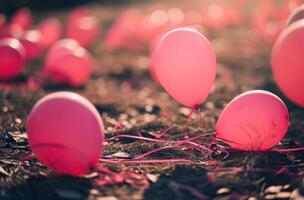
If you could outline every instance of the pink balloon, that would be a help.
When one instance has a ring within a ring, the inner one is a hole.
[[[13,37],[15,36],[13,35],[12,31],[9,30],[9,28],[4,26],[5,27],[1,27],[0,32],[0,39],[4,38]]]
[[[74,176],[84,175],[97,165],[99,157],[102,152],[104,138],[103,123],[101,118],[94,106],[85,98],[75,93],[69,92],[55,92],[44,97],[35,104],[30,113],[27,120],[27,132],[30,146],[33,152],[41,162],[51,169],[60,174],[66,174]]]
[[[23,8],[19,10],[13,17],[10,24],[10,28],[14,30],[15,29],[19,29],[26,30],[30,28],[32,24],[32,14],[29,8]]]
[[[174,99],[183,104],[190,107],[194,107],[204,102],[210,91],[216,75],[216,56],[209,42],[202,34],[195,30],[188,28],[180,28],[170,31],[164,35],[157,46],[152,59],[152,66],[156,76],[160,83],[164,88]]]
[[[204,12],[203,15],[203,24],[207,26],[215,29],[219,29],[224,27],[227,25],[229,18],[227,15],[225,8],[221,5],[216,3],[211,3]]]
[[[24,32],[22,29],[17,29],[13,30],[8,27],[9,26],[3,26],[5,27],[1,27],[0,30],[0,39],[2,38],[6,38],[10,37],[15,38],[20,38]]]
[[[19,39],[20,41],[23,45],[25,49],[26,55],[26,59],[28,60],[32,60],[38,58],[41,53],[41,48],[39,44],[39,43],[41,40],[42,36],[39,30],[38,30],[35,29],[24,32],[23,34]]]
[[[71,38],[77,40],[80,44],[80,45],[85,47],[88,46],[94,42],[98,35],[100,27],[97,18],[92,16],[85,16],[87,17],[83,17],[73,20],[75,21],[69,21],[67,25],[67,32],[66,34],[67,38]]]
[[[83,85],[89,78],[92,71],[92,67],[84,58],[84,51],[86,50],[81,47],[77,50],[81,53],[75,53],[67,54],[58,58],[52,65],[47,66],[45,73],[50,76],[55,82],[59,83],[66,84],[77,87]]]
[[[55,18],[51,18],[47,19],[40,24],[38,29],[43,37],[42,36],[39,43],[42,48],[47,48],[49,47],[61,37],[62,31],[62,26],[60,22]]]
[[[287,26],[302,19],[304,19],[304,5],[300,6],[296,8],[293,10],[292,11],[288,18],[286,22],[286,26]]]
[[[272,1],[261,1],[260,5],[256,8],[254,12],[251,20],[251,24],[254,29],[261,37],[264,41],[270,43],[274,43],[277,38],[282,30],[284,26],[285,17],[288,10],[284,6],[284,9],[281,8],[276,4]]]
[[[53,44],[47,53],[45,61],[45,65],[47,66],[50,65],[60,57],[73,51],[80,46],[78,42],[76,40],[72,39],[63,39],[59,40]]]
[[[288,129],[288,111],[283,101],[275,95],[269,92],[261,90],[253,90],[242,94],[233,99],[225,108],[219,118],[216,125],[216,136],[221,139],[233,148],[246,151],[265,151],[270,149],[281,141],[284,137]]]
[[[90,11],[88,7],[82,6],[78,7],[77,7],[72,10],[69,14],[67,18],[68,21],[71,22],[79,19],[80,18],[85,17],[90,15]]]
[[[17,40],[12,38],[6,38],[4,39],[0,39],[0,79],[3,80],[7,80],[16,77],[23,69],[24,64],[25,52],[23,45]]]
[[[301,20],[288,26],[281,34],[275,44],[273,48],[272,55],[272,68],[274,77],[277,84],[284,94],[292,101],[300,106],[304,107],[304,95],[303,91],[304,79],[304,60],[303,56],[304,48],[304,20]]]
[[[141,41],[142,43],[141,26],[143,15],[142,17],[141,13],[136,10],[131,9],[122,13],[117,20],[114,25],[111,26],[106,34],[106,37],[105,42],[107,47],[111,50],[115,50],[121,48],[125,48],[132,51],[137,51],[143,48],[142,47]]]
[[[89,78],[93,68],[94,64],[93,58],[88,51],[81,47],[79,45],[75,40],[69,39],[64,39],[55,43],[51,48],[47,54],[46,58],[45,67],[45,74],[51,77],[56,83],[67,84],[73,86],[80,86],[84,84]]]

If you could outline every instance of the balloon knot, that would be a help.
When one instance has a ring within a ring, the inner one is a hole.
[[[201,104],[197,104],[195,105],[194,105],[193,109],[197,111],[199,109],[200,105]]]

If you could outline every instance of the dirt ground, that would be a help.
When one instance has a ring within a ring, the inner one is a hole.
[[[96,172],[80,178],[76,178],[56,175],[34,158],[21,163],[21,158],[30,153],[27,141],[25,125],[26,116],[36,101],[47,93],[60,90],[74,91],[88,98],[96,107],[102,116],[106,129],[106,139],[122,133],[137,135],[141,134],[152,138],[154,133],[160,133],[168,127],[172,127],[164,139],[175,141],[183,138],[183,133],[187,132],[192,136],[204,133],[212,133],[217,119],[225,105],[238,94],[253,89],[266,89],[280,96],[287,104],[290,114],[290,123],[289,130],[285,138],[276,148],[304,147],[304,110],[289,102],[278,89],[273,80],[270,63],[271,44],[259,40],[245,27],[229,28],[218,31],[210,31],[207,35],[216,50],[218,63],[216,82],[207,100],[201,107],[202,123],[199,119],[199,115],[195,113],[190,123],[186,124],[190,110],[175,102],[149,75],[149,54],[147,49],[140,52],[132,52],[125,50],[110,52],[105,49],[103,41],[105,31],[120,12],[128,7],[144,9],[151,5],[142,3],[127,6],[95,5],[91,6],[94,13],[103,23],[103,33],[90,49],[94,56],[98,66],[88,83],[80,88],[72,88],[64,86],[49,86],[38,90],[20,89],[0,89],[0,199],[8,200],[17,199],[97,199],[101,200],[176,199],[304,199],[304,152],[277,153],[273,152],[256,153],[232,152],[224,159],[224,153],[216,150],[210,154],[198,152],[194,149],[184,150],[177,148],[167,149],[146,157],[146,159],[187,158],[196,163],[154,164],[107,164],[100,162],[101,166],[107,167],[116,172],[132,169],[137,173],[145,175],[141,185],[122,183],[103,185],[98,184],[99,177]],[[115,153],[120,152],[120,157],[131,158],[162,146],[157,143],[127,139],[106,142],[103,157],[115,157]],[[43,62],[39,60],[28,65],[26,72],[9,84],[24,83],[29,76],[38,74]],[[66,11],[51,11],[36,14],[43,17],[54,15],[64,18]],[[207,145],[211,140],[211,135],[195,142]],[[112,129],[117,124],[122,126],[118,129]]]

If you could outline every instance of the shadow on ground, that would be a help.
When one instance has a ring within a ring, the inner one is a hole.
[[[89,192],[92,187],[88,179],[68,177],[64,176],[56,176],[52,177],[40,177],[32,178],[28,179],[25,183],[20,184],[13,187],[7,191],[8,195],[2,200],[17,200],[21,199],[23,200],[42,199],[46,200],[57,199],[85,199],[89,196]]]

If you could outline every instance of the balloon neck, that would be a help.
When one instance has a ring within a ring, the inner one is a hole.
[[[199,110],[200,106],[200,104],[197,104],[193,106],[193,110],[195,110],[195,111]]]

